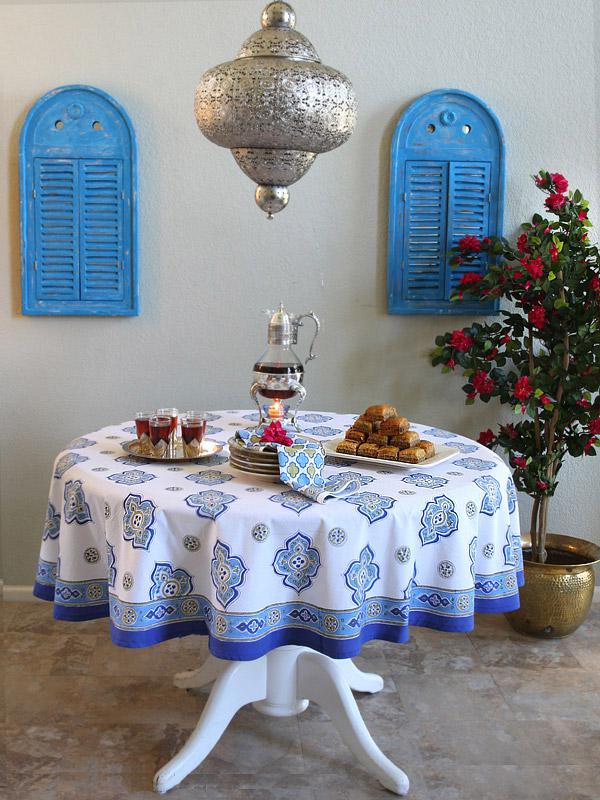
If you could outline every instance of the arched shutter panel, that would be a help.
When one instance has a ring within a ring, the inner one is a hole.
[[[449,167],[450,175],[448,197],[448,219],[447,252],[457,247],[458,241],[466,235],[471,235],[481,239],[489,235],[490,183],[490,164],[481,162],[450,162]],[[485,272],[487,266],[484,257],[479,257],[471,263],[452,268],[446,258],[446,287],[445,298],[449,299],[451,291],[457,287],[463,275],[467,272]]]
[[[470,234],[479,238],[502,235],[504,172],[504,140],[500,125],[494,113],[479,99],[465,92],[445,89],[428,93],[413,103],[402,116],[394,132],[391,156],[388,253],[388,312],[396,314],[476,314],[497,313],[497,303],[474,300],[454,302],[449,299],[466,271],[485,271],[489,264],[483,255],[468,265],[451,268],[452,251],[463,236]]]
[[[432,299],[439,300],[444,297],[444,276],[439,267],[444,261],[446,249],[446,223],[448,180],[448,164],[436,162],[406,162],[406,172],[404,222],[404,253],[403,258],[404,292],[407,299],[415,301]]]
[[[24,315],[89,315],[130,316],[138,313],[137,234],[137,160],[135,134],[126,112],[106,93],[93,87],[69,86],[53,90],[39,100],[28,114],[21,133],[20,148],[22,307]]]
[[[82,299],[119,300],[123,293],[123,232],[124,228],[123,185],[123,166],[121,161],[104,159],[80,162],[80,209],[81,231],[80,239],[81,293]]]
[[[35,245],[34,274],[37,297],[48,300],[74,300],[79,298],[79,269],[77,248],[79,215],[77,202],[78,190],[78,170],[76,161],[67,159],[34,159],[34,191]]]

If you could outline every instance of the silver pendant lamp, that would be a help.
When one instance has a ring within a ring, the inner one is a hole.
[[[317,155],[339,147],[349,138],[355,125],[356,102],[352,84],[341,72],[322,64],[312,44],[295,29],[295,13],[287,2],[270,2],[262,13],[262,28],[250,36],[242,45],[235,60],[213,67],[202,76],[195,95],[195,114],[200,131],[213,143],[230,149],[242,171],[257,184],[255,198],[259,207],[266,212],[269,219],[287,205],[289,198],[288,186],[301,178],[313,164]]]

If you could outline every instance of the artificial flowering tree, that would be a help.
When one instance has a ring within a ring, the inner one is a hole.
[[[544,215],[535,213],[530,222],[525,222],[514,247],[505,239],[464,236],[451,259],[452,266],[467,265],[485,257],[487,272],[466,271],[452,299],[477,298],[483,301],[498,298],[508,302],[500,313],[501,321],[478,323],[437,336],[431,362],[448,373],[460,367],[467,381],[463,386],[467,405],[496,398],[514,408],[515,421],[481,432],[479,440],[484,446],[502,448],[508,455],[517,488],[533,498],[530,529],[533,561],[545,563],[548,505],[557,488],[559,472],[567,454],[576,457],[595,455],[600,438],[600,263],[598,246],[589,242],[588,204],[579,190],[571,192],[563,175],[542,170],[534,178],[537,187],[546,194]]]

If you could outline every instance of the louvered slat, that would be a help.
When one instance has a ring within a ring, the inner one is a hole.
[[[450,162],[448,201],[448,252],[457,246],[458,241],[466,235],[472,235],[480,239],[489,235],[490,180],[491,166],[489,162]],[[484,272],[487,268],[487,260],[479,256],[473,263],[453,268],[447,263],[446,270],[446,297],[449,298],[452,289],[456,287],[465,272],[474,271]]]
[[[36,158],[34,164],[35,249],[35,280],[37,297],[44,300],[71,300],[79,297],[78,256],[77,161],[70,159],[54,159]]]
[[[442,299],[444,295],[444,278],[443,261],[445,257],[448,171],[448,164],[444,162],[416,162],[406,161],[405,190],[403,266],[404,289],[403,294],[407,300],[421,300]]]
[[[81,296],[83,300],[113,300],[121,298],[123,291],[123,179],[122,162],[117,159],[81,160],[80,165],[80,226]]]

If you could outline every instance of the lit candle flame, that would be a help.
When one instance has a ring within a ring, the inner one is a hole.
[[[271,406],[270,406],[268,410],[268,414],[269,418],[274,419],[279,419],[283,418],[285,412],[282,403],[279,399],[275,399]]]

